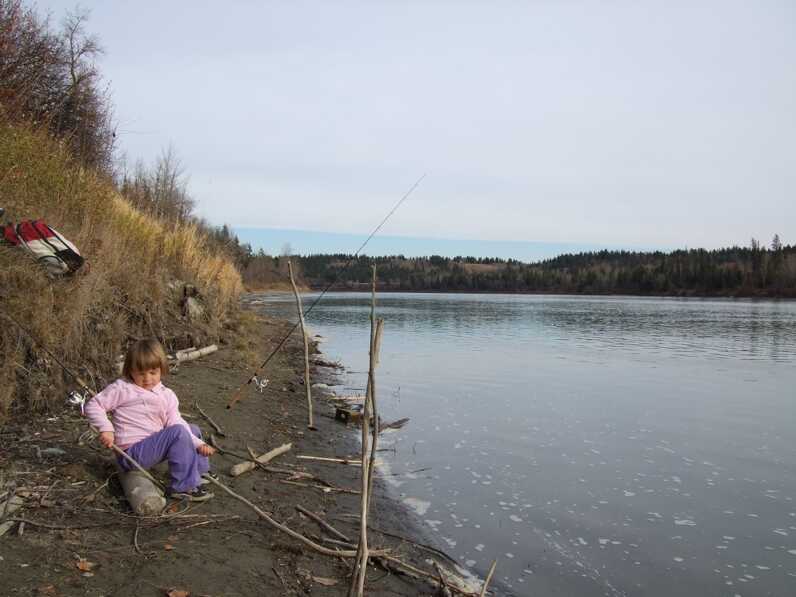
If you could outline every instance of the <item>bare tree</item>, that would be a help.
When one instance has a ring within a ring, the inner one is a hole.
[[[35,125],[49,128],[52,133],[67,140],[75,156],[87,165],[110,172],[115,138],[111,104],[108,91],[101,88],[101,78],[93,60],[102,53],[97,39],[86,34],[85,28],[88,12],[75,12],[67,15],[59,32],[52,32],[48,19],[40,19],[32,9],[25,8],[21,0],[0,0],[0,103],[3,117],[30,122]]]

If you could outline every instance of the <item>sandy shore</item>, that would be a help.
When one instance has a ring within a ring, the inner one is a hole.
[[[165,515],[142,520],[132,515],[116,480],[108,453],[92,441],[78,441],[88,427],[77,413],[66,411],[7,424],[0,433],[0,494],[14,486],[24,499],[24,507],[14,515],[29,520],[20,531],[18,524],[0,539],[0,595],[163,596],[173,589],[189,591],[191,596],[229,596],[321,594],[344,595],[347,591],[349,563],[316,553],[259,520],[249,508],[215,488],[216,498],[187,508],[175,501]],[[196,402],[227,434],[218,440],[224,448],[244,455],[249,447],[259,454],[291,441],[293,450],[273,461],[272,465],[312,474],[336,490],[284,474],[255,471],[234,479],[227,475],[230,467],[241,460],[228,455],[215,455],[212,461],[223,482],[288,526],[319,542],[323,535],[319,526],[296,510],[297,504],[319,515],[355,541],[357,534],[359,467],[297,459],[297,455],[352,457],[358,449],[355,431],[332,419],[333,407],[314,390],[317,431],[307,430],[301,347],[296,333],[264,372],[270,383],[261,394],[252,385],[244,388],[241,401],[232,409],[225,408],[234,392],[251,374],[249,363],[263,358],[289,327],[285,322],[260,318],[247,324],[244,342],[194,362],[183,364],[164,381],[180,397],[182,413],[206,432],[213,431],[194,406]],[[394,549],[394,555],[426,570],[431,553],[378,531],[384,531],[426,543],[413,516],[378,485],[371,515],[371,544]],[[436,591],[431,585],[375,566],[368,572],[367,595],[430,595]],[[313,381],[329,381],[333,369],[316,366]]]

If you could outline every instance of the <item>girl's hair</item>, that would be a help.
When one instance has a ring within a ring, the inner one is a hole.
[[[137,341],[129,347],[125,359],[122,374],[128,379],[132,379],[132,372],[141,372],[157,368],[161,369],[161,374],[166,375],[169,369],[168,362],[165,351],[161,344],[154,338],[149,338]]]

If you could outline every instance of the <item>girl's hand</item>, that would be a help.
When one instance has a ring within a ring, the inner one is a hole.
[[[203,444],[197,447],[197,452],[201,455],[208,457],[213,455],[217,451],[213,447],[207,444]]]
[[[107,448],[111,448],[114,444],[115,438],[114,432],[101,432],[99,436],[99,441],[101,445]]]

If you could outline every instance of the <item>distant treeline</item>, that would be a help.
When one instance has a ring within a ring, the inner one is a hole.
[[[358,256],[342,271],[352,256],[343,254],[321,254],[290,258],[298,265],[305,284],[320,289],[337,279],[333,289],[358,290],[368,288],[372,265],[377,265],[379,289],[393,291],[513,292],[700,296],[767,296],[796,297],[796,246],[784,246],[776,235],[768,248],[753,239],[749,247],[736,247],[714,250],[697,249],[660,252],[601,251],[562,255],[550,260],[529,264],[509,259],[435,256],[408,258],[401,255],[382,257]],[[262,254],[250,257],[244,278],[246,282],[256,286],[256,273],[270,272],[268,282],[277,281],[288,257],[272,257]]]

